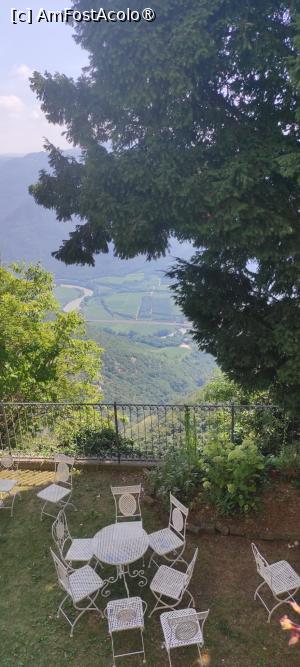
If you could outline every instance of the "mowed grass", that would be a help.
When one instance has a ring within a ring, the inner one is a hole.
[[[57,585],[55,570],[49,552],[51,542],[51,519],[46,517],[40,522],[40,501],[35,497],[38,489],[52,480],[53,474],[46,471],[20,471],[21,500],[16,499],[14,518],[10,518],[9,512],[0,512],[0,567],[1,585],[0,608],[0,667],[109,667],[112,663],[111,647],[106,620],[93,613],[85,614],[75,628],[73,639],[69,638],[69,627],[63,618],[56,619],[56,610],[63,596]],[[288,635],[281,630],[277,619],[289,610],[285,605],[276,612],[270,624],[266,624],[266,613],[261,605],[253,600],[253,594],[258,582],[248,540],[214,535],[195,536],[188,533],[186,556],[189,560],[197,545],[200,549],[191,588],[198,610],[210,608],[210,613],[206,626],[206,647],[203,653],[205,667],[299,667],[299,647],[287,648]],[[102,527],[114,521],[114,508],[109,484],[147,483],[142,470],[130,473],[121,468],[117,470],[82,471],[75,473],[73,499],[79,511],[67,511],[71,534],[75,537],[91,536]],[[161,648],[162,637],[158,613],[145,621],[145,644],[147,665],[151,667],[168,667],[167,653]],[[285,558],[300,572],[300,554],[299,549],[289,550],[287,544],[266,542],[258,544],[270,561]],[[144,501],[142,508],[144,527],[149,532],[167,524],[167,514],[158,503],[153,507]],[[172,660],[174,667],[199,667],[195,648],[184,649],[173,652]],[[136,633],[121,633],[118,637],[118,649],[133,650],[139,646]],[[131,595],[141,595],[152,608],[153,600],[149,587],[140,590],[135,580],[130,580],[129,585]],[[141,656],[132,657],[117,660],[117,666],[132,667],[142,665]],[[122,582],[112,588],[112,598],[126,597]],[[112,571],[105,567],[100,573],[102,577],[111,575]],[[100,606],[104,609],[106,601],[99,595]],[[156,569],[147,570],[150,580]]]

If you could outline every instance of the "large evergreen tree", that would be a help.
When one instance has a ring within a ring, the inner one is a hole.
[[[141,253],[153,258],[165,252],[170,236],[193,242],[196,252],[191,263],[179,263],[172,274],[176,281],[179,303],[193,323],[195,336],[201,348],[214,354],[222,368],[245,386],[260,388],[272,387],[275,397],[295,410],[300,407],[300,331],[299,290],[300,248],[299,55],[300,41],[299,0],[176,0],[151,3],[158,17],[151,23],[79,23],[76,27],[76,41],[90,53],[90,65],[76,82],[61,74],[33,74],[32,85],[50,122],[66,125],[68,138],[82,149],[82,160],[68,159],[49,144],[51,174],[42,171],[38,184],[30,188],[37,202],[56,211],[62,221],[76,215],[80,221],[76,230],[54,255],[67,263],[93,263],[93,254],[107,251],[112,240],[117,256],[128,257]],[[91,9],[87,0],[73,0],[74,9]],[[110,141],[110,151],[101,144]],[[137,1],[134,6],[142,9],[143,3]],[[127,6],[125,1],[118,2],[120,8]]]

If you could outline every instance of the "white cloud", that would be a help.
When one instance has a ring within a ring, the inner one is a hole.
[[[30,114],[31,118],[35,119],[36,120],[42,119],[43,117],[37,107],[36,109],[32,110]]]
[[[18,114],[22,112],[25,106],[21,98],[15,95],[0,95],[0,109],[3,109],[8,112],[15,113],[13,114]]]
[[[33,71],[30,67],[25,64],[21,64],[20,66],[16,66],[14,69],[14,73],[20,78],[25,81],[28,81],[28,78],[32,75]]]

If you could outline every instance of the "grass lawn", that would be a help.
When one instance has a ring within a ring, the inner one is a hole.
[[[52,472],[20,470],[21,500],[16,499],[14,517],[10,518],[9,512],[0,512],[0,566],[1,586],[0,609],[0,667],[109,667],[112,663],[111,645],[106,622],[93,613],[85,614],[75,628],[73,640],[69,636],[69,626],[63,618],[56,619],[56,610],[63,596],[57,585],[55,570],[49,552],[51,541],[51,519],[46,517],[40,522],[40,501],[35,497],[38,489],[52,480]],[[252,600],[258,581],[248,539],[211,535],[198,537],[188,534],[186,556],[190,559],[196,546],[199,546],[199,556],[191,586],[197,610],[211,609],[205,629],[206,647],[204,653],[204,667],[296,667],[300,665],[300,647],[287,648],[288,634],[281,631],[277,618],[289,611],[286,605],[275,612],[270,624],[266,624],[266,613],[260,603]],[[73,499],[79,511],[68,510],[69,529],[74,537],[91,536],[102,527],[114,521],[114,507],[109,487],[111,483],[134,483],[142,478],[142,471],[131,473],[120,470],[83,471],[75,473]],[[161,648],[162,638],[158,612],[145,625],[145,645],[148,667],[168,667],[167,653]],[[300,572],[300,547],[290,550],[286,543],[265,542],[257,544],[269,560],[287,559]],[[152,508],[146,501],[142,506],[144,526],[148,532],[166,525],[167,515],[157,503]],[[173,652],[173,667],[196,667],[199,663],[195,649],[182,649]],[[136,580],[129,580],[129,588],[132,595],[140,594],[152,607],[153,599],[149,589],[139,589]],[[115,637],[128,649],[134,650],[135,633],[121,634]],[[142,657],[132,657],[117,659],[117,665],[131,667],[142,665]],[[111,598],[125,597],[125,586],[121,583],[112,588]],[[110,568],[101,570],[101,577],[112,574]],[[97,598],[101,606],[105,608],[105,598]],[[145,570],[152,577],[153,570]]]

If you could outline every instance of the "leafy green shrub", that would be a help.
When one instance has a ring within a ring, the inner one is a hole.
[[[192,457],[188,451],[184,450],[170,451],[165,454],[165,455],[160,465],[152,469],[148,474],[148,478],[152,492],[161,498],[167,506],[169,502],[169,493],[171,492],[183,502],[189,502],[195,495],[201,481],[201,474],[196,457]]]
[[[203,445],[200,456],[200,466],[203,477],[203,486],[210,502],[216,506],[221,513],[247,512],[257,506],[257,492],[264,475],[265,461],[252,437],[248,436],[239,445],[233,444],[227,434],[222,434]]]
[[[294,477],[298,477],[300,474],[300,443],[295,443],[293,444],[284,446],[281,451],[277,457],[272,458],[272,462],[273,468],[277,469],[280,473],[289,478]]]
[[[134,449],[134,444],[133,440],[117,435],[114,429],[108,426],[101,429],[88,426],[78,430],[73,436],[72,443],[68,443],[67,449],[79,455],[102,457],[117,457],[119,452],[123,456],[131,456],[134,452],[134,457],[140,453]],[[64,444],[66,448],[67,443]]]

